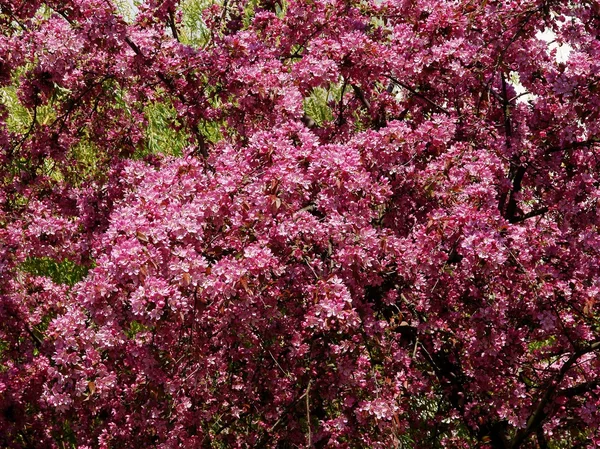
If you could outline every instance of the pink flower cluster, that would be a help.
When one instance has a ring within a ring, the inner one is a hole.
[[[200,1],[145,0],[127,21],[110,0],[0,0],[0,446],[11,448],[330,448],[487,448],[502,449],[596,447],[600,444],[600,159],[600,7],[596,1],[295,0],[227,1],[205,5],[200,19],[207,38],[201,46],[185,39],[185,9]],[[148,154],[148,107],[164,102],[176,112],[171,128],[190,138],[182,156]],[[15,114],[29,117],[24,130],[12,125]],[[565,61],[556,57],[555,43],[571,50]]]

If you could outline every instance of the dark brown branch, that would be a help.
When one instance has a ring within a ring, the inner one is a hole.
[[[143,56],[141,49],[128,37],[130,36],[126,36],[125,39],[125,41],[128,45],[134,52],[136,55],[140,56],[144,57]]]
[[[27,27],[15,16],[13,15],[11,11],[8,11],[8,14],[11,19],[20,27],[22,31],[26,32],[29,31]]]
[[[417,97],[420,98],[439,111],[447,115],[451,115],[449,111],[443,107],[440,106],[424,95],[420,93],[406,84],[398,80],[394,77],[390,75],[386,75],[386,77],[399,86],[407,90]]]
[[[33,341],[35,346],[39,349],[43,344],[43,342],[41,338],[33,332],[29,326],[25,325],[25,329],[28,334],[29,334]]]
[[[576,396],[579,396],[585,393],[589,392],[599,386],[600,386],[600,380],[596,379],[591,381],[585,382],[561,391],[560,394],[568,398],[572,398]]]
[[[538,402],[537,405],[528,420],[525,429],[518,431],[513,440],[511,445],[511,449],[516,449],[520,447],[532,433],[536,432],[546,418],[548,413],[546,409],[554,395],[558,386],[562,381],[572,366],[584,355],[600,349],[600,340],[586,347],[578,350],[574,352],[561,368]]]
[[[503,60],[505,55],[512,44],[517,41],[517,40],[521,35],[525,29],[525,28],[532,18],[536,13],[543,9],[544,2],[543,4],[526,12],[525,17],[519,25],[519,27],[508,43],[505,47],[500,53],[497,62],[497,67]]]
[[[74,25],[74,22],[69,18],[65,12],[61,10],[55,9],[55,13],[56,12],[62,17],[72,26]]]
[[[518,162],[512,162],[509,176],[512,182],[511,190],[506,194],[504,194],[500,204],[500,208],[503,215],[510,223],[515,223],[517,219],[517,206],[516,195],[521,191],[522,183],[527,167],[525,164]],[[507,92],[507,83],[504,74],[501,74],[502,90],[502,108],[504,119],[505,136],[507,149],[510,150],[511,146],[512,130],[512,124],[510,114],[510,103]]]
[[[508,195],[508,203],[506,207],[504,215],[507,220],[511,223],[515,223],[517,211],[517,206],[516,195],[521,191],[522,185],[522,181],[524,177],[526,171],[527,165],[512,166],[514,167],[510,170],[513,172],[511,176],[512,182],[512,187]]]
[[[204,137],[198,129],[197,124],[191,124],[192,131],[198,145],[197,151],[206,159],[208,156],[208,151],[206,142]],[[181,93],[176,90],[173,82],[170,78],[162,73],[158,73],[158,78],[172,93],[176,94],[179,100],[185,105],[189,105],[189,103]],[[138,56],[145,59],[145,56],[137,44],[131,40],[130,36],[126,36],[124,39],[126,43],[134,52]],[[171,13],[169,20],[169,24],[174,36],[178,41],[178,34],[176,28],[173,14]],[[55,10],[72,26],[74,26],[74,22],[70,19],[66,13],[60,10]],[[113,6],[106,0],[104,2],[111,8]],[[224,2],[224,12],[228,8]]]
[[[176,25],[175,18],[173,12],[174,11],[170,11],[168,21],[168,23],[174,38],[179,42],[181,42],[180,39],[178,31]]]
[[[418,338],[418,329],[403,321],[396,329],[399,334],[408,339],[416,342],[415,347],[419,346],[426,361],[430,365],[442,388],[446,390],[445,400],[464,416],[465,410],[464,406],[465,384],[465,376],[459,363],[452,362],[444,351],[430,353],[422,342]],[[488,421],[475,428],[466,422],[465,423],[472,436],[481,441],[484,437],[489,438],[493,449],[506,449],[510,447],[506,434],[506,421]],[[402,293],[399,297],[409,308],[415,317],[421,322],[427,321],[414,307]]]
[[[344,112],[344,96],[348,82],[349,81],[345,78],[344,77],[341,90],[340,99],[338,106],[338,117],[337,117],[335,122],[337,126],[342,126],[345,122],[345,120],[343,116]]]
[[[98,86],[102,87],[106,81],[113,78],[114,75],[108,74],[98,81],[92,83],[82,92],[78,96],[74,98],[69,98],[66,103],[67,107],[64,113],[63,113],[53,121],[52,126],[54,127],[60,123],[60,125],[53,135],[53,138],[57,138],[58,135],[64,130],[67,125],[67,120],[69,117],[75,110],[81,100],[82,100]],[[97,99],[100,97],[98,95]]]
[[[564,146],[560,146],[550,147],[547,152],[547,154],[551,154],[556,152],[565,151],[581,148],[589,147],[595,144],[600,143],[600,138],[592,138],[585,141],[574,142],[568,145]]]
[[[548,444],[544,434],[543,428],[539,427],[536,432],[538,443],[540,449],[548,449]]]
[[[20,148],[30,136],[32,134],[36,124],[37,120],[37,116],[38,108],[37,110],[37,105],[38,104],[34,105],[33,115],[31,123],[26,132],[22,137],[10,150],[10,154],[14,154],[14,152]]]
[[[368,112],[371,120],[371,127],[375,129],[380,129],[386,125],[386,116],[385,109],[383,105],[381,105],[378,111],[373,111],[371,108],[371,104],[367,98],[365,97],[364,92],[358,85],[352,84],[353,90],[356,97]],[[393,82],[389,84],[393,86]]]
[[[198,146],[198,151],[204,158],[208,158],[208,151],[206,142],[202,134],[195,125],[191,125],[192,131],[196,139]],[[164,74],[159,72],[157,76],[170,91],[176,95],[183,104],[188,105],[189,103],[185,97],[181,93],[176,90],[172,80]],[[134,52],[140,57],[145,58],[140,48],[128,37],[125,37],[125,41]]]
[[[351,85],[356,97],[365,108],[368,112],[369,110],[370,112],[371,106],[368,100],[366,99],[362,90],[358,85],[353,84]]]
[[[222,11],[220,19],[220,23],[223,23],[227,14],[228,10],[228,0],[224,0],[222,6]]]
[[[502,98],[501,96],[503,112],[506,142],[506,145],[510,150],[511,144],[510,138],[512,137],[512,124],[510,118],[510,103],[508,98],[507,89],[507,83],[503,73],[501,75],[502,89]]]
[[[520,216],[514,217],[511,221],[511,223],[517,223],[522,222],[530,218],[531,218],[543,215],[549,210],[548,207],[542,207],[542,208],[529,212]]]
[[[307,388],[302,395],[301,395],[292,402],[288,404],[279,418],[269,430],[264,433],[263,437],[254,445],[255,449],[258,449],[266,447],[270,440],[272,436],[273,432],[283,425],[287,420],[287,415],[300,401],[306,397],[309,391]]]
[[[301,119],[302,122],[307,128],[312,129],[316,128],[318,126],[314,120],[309,116],[305,113],[304,113]]]
[[[8,314],[17,322],[22,322],[24,329],[30,337],[36,348],[40,349],[43,344],[43,340],[37,335],[33,331],[29,326],[27,322],[20,317],[14,312],[9,311]]]
[[[321,26],[317,26],[315,30],[306,37],[302,43],[298,46],[294,52],[287,56],[280,59],[284,60],[286,59],[290,59],[303,58],[300,54],[301,51],[304,50],[309,41],[314,37],[321,31],[323,27]]]

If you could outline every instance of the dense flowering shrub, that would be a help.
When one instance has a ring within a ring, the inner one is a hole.
[[[600,445],[600,264],[600,162],[600,3],[596,0],[425,0],[147,1],[132,3],[103,0],[0,0],[0,393],[0,446],[11,448],[290,448],[294,447],[387,448],[574,448]]]

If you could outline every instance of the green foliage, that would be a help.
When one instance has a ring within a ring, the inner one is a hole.
[[[146,144],[145,148],[139,150],[134,154],[134,158],[141,158],[150,154],[162,154],[174,156],[181,156],[185,147],[189,142],[189,136],[182,129],[182,125],[173,106],[168,102],[157,101],[147,105],[144,111],[148,121],[148,126],[145,133],[146,140]]]
[[[0,88],[0,103],[7,109],[8,115],[5,123],[9,131],[16,133],[23,134],[30,128],[33,117],[32,113],[19,102],[15,87],[9,86]]]
[[[56,118],[54,110],[55,102],[60,101],[65,92],[59,91],[48,105],[38,106],[35,112],[23,106],[17,96],[17,91],[15,86],[0,87],[0,104],[6,108],[8,114],[5,123],[9,131],[24,137],[32,128],[32,122],[35,116],[37,126],[43,126],[51,124]],[[77,185],[84,179],[89,179],[92,174],[97,172],[98,158],[100,153],[87,138],[85,130],[82,131],[84,135],[80,142],[72,148],[69,157],[69,163],[61,167],[57,166],[50,160],[45,161],[40,168],[44,174],[57,181],[68,179]],[[27,165],[27,160],[23,160],[13,168],[17,170]]]
[[[304,110],[307,115],[314,120],[317,125],[322,126],[325,122],[330,122],[334,120],[334,110],[342,99],[343,95],[348,92],[348,86],[341,82],[335,84],[331,84],[327,89],[320,87],[315,88],[308,97],[304,99]]]
[[[531,341],[529,344],[529,350],[534,351],[550,347],[556,342],[556,340],[555,336],[551,336],[543,340],[539,340]]]
[[[212,143],[215,143],[222,140],[223,136],[221,132],[222,123],[213,121],[201,121],[199,125],[199,129],[202,134],[206,140]]]
[[[9,344],[6,340],[0,339],[0,361],[4,361],[5,359],[5,353],[9,348]],[[8,370],[8,366],[4,364],[0,363],[0,373],[4,373]]]
[[[40,105],[33,109],[29,109],[23,106],[18,97],[16,85],[18,78],[12,86],[7,86],[0,88],[0,105],[6,110],[6,118],[3,124],[9,132],[14,133],[14,145],[15,155],[19,154],[20,146],[36,127],[48,125],[57,119],[54,110],[54,102],[64,93],[61,91],[57,91],[46,105]],[[38,168],[39,171],[50,178],[58,181],[63,180],[62,172],[56,168],[54,163],[49,160],[42,163]],[[21,170],[26,169],[30,166],[30,160],[26,157],[22,157],[16,156],[8,167],[11,174],[18,174]]]
[[[123,18],[126,22],[132,22],[135,17],[136,7],[140,4],[140,0],[113,0],[113,4],[114,4],[118,12]]]
[[[28,259],[20,265],[20,269],[25,272],[38,276],[45,276],[49,277],[57,284],[62,284],[72,286],[83,279],[87,274],[90,268],[79,265],[69,260],[58,261],[48,257],[37,258],[33,257]]]
[[[275,5],[275,12],[277,16],[277,17],[282,18],[284,17],[287,11],[288,5],[287,1],[283,0]]]
[[[130,325],[129,329],[125,330],[125,334],[126,334],[128,338],[133,339],[137,334],[141,332],[145,332],[151,329],[149,326],[146,326],[134,320],[133,320]]]
[[[18,134],[26,134],[32,127],[34,118],[37,125],[49,125],[56,119],[55,104],[67,99],[70,93],[68,89],[55,85],[52,93],[47,104],[38,105],[35,109],[29,109],[23,106],[19,99],[17,94],[18,88],[22,81],[22,77],[27,76],[27,73],[32,70],[34,66],[34,62],[28,62],[15,71],[11,77],[12,84],[7,86],[0,87],[0,104],[6,108],[8,115],[6,122],[9,131]]]
[[[182,0],[179,5],[179,10],[181,13],[181,21],[180,28],[178,29],[180,41],[184,44],[196,47],[204,47],[210,40],[210,32],[204,23],[202,15],[204,10],[216,2],[213,0]],[[118,12],[124,20],[130,23],[135,20],[136,12],[137,7],[142,3],[142,0],[112,0]]]
[[[305,98],[304,103],[304,110],[307,116],[313,119],[318,126],[322,126],[325,122],[329,122],[333,120],[333,114],[331,109],[328,104],[330,99],[330,91],[319,87],[314,89],[309,97]]]
[[[35,111],[24,107],[18,99],[16,87],[12,86],[8,86],[0,88],[0,103],[7,109],[8,115],[6,122],[9,131],[18,134],[26,134],[32,126],[32,122],[35,118],[37,125],[46,125],[52,122],[56,117],[52,101],[45,105],[41,105],[37,107]]]
[[[69,157],[70,159],[70,163],[69,167],[72,167],[68,175],[68,180],[75,185],[79,185],[87,179],[92,179],[99,169],[100,159],[101,152],[87,139],[82,139],[79,143],[71,148]]]
[[[256,8],[259,6],[260,2],[259,0],[249,0],[245,5],[244,9],[243,24],[245,28],[249,27],[254,17]]]
[[[182,28],[180,31],[180,40],[185,44],[196,47],[203,47],[209,43],[211,35],[203,20],[202,14],[205,9],[215,3],[213,0],[183,0],[180,6],[182,14]]]
[[[75,449],[78,447],[77,443],[77,439],[69,421],[66,419],[62,421],[62,431],[56,434],[55,438],[58,442],[61,449]]]

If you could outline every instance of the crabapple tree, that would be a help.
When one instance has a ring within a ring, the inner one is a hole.
[[[0,446],[10,448],[493,448],[497,449],[597,447],[600,443],[600,211],[600,2],[596,0],[142,0],[0,0],[0,439]]]

